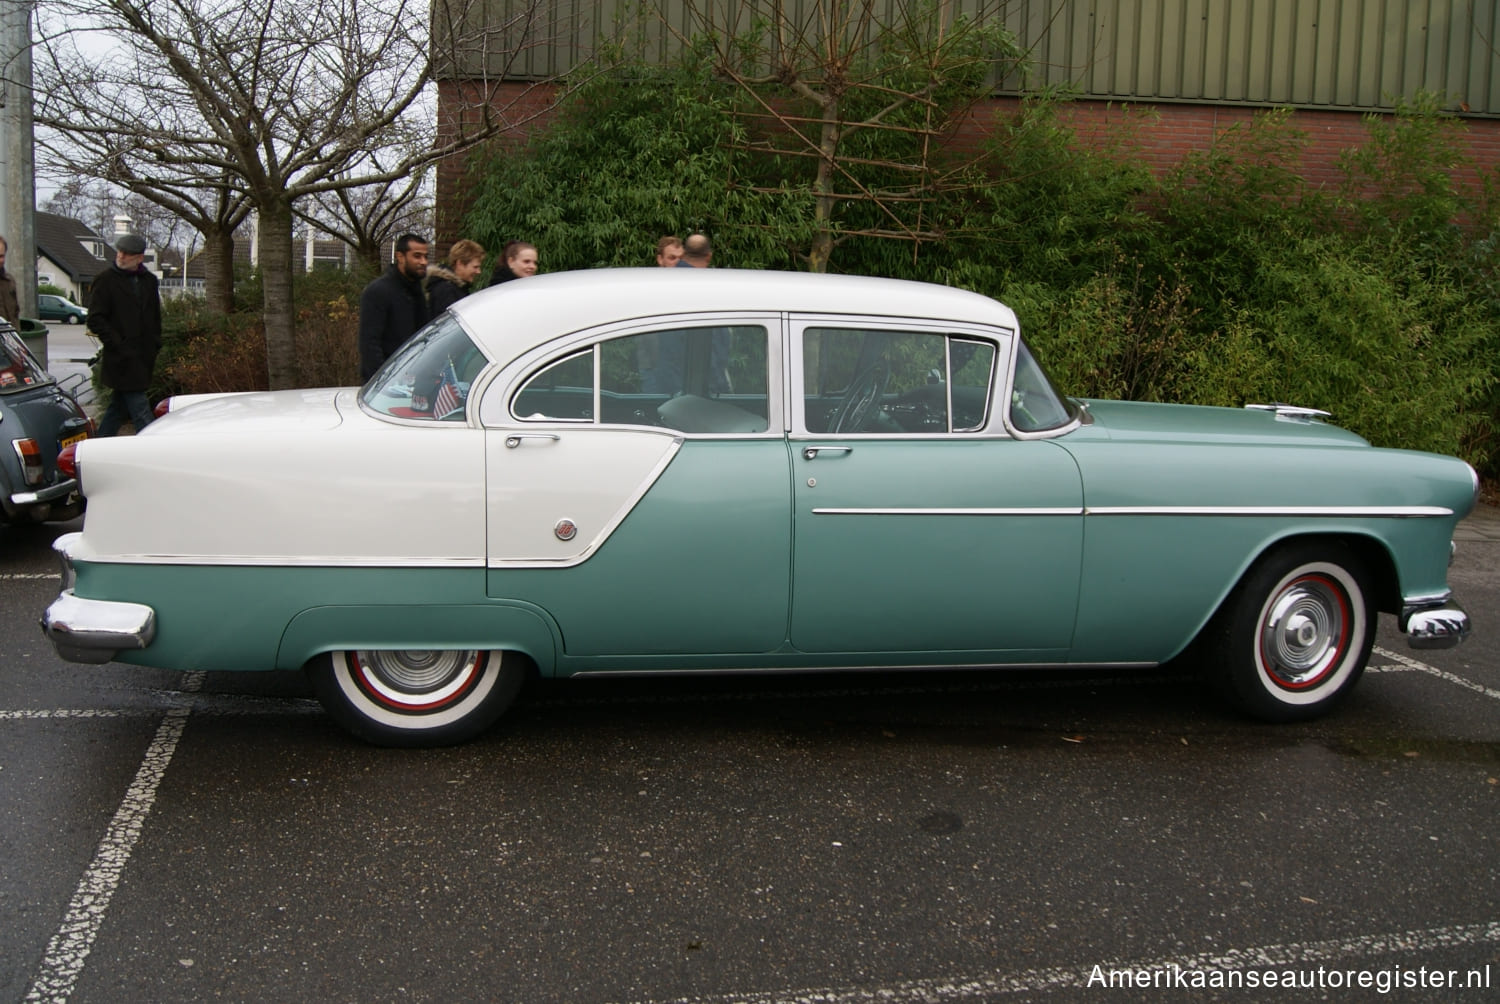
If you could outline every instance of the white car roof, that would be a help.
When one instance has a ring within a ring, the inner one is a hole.
[[[547,274],[512,280],[461,299],[451,309],[492,358],[503,362],[548,339],[609,323],[664,314],[727,311],[885,316],[999,326],[1015,331],[1018,327],[1014,313],[1000,302],[976,293],[933,284],[881,278],[755,270],[638,268],[585,270]]]

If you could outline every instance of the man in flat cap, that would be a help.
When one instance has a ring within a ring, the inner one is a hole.
[[[139,433],[152,421],[153,413],[146,393],[161,343],[161,308],[157,278],[144,267],[146,243],[138,234],[126,234],[116,240],[114,264],[93,282],[87,326],[102,341],[101,382],[114,392],[98,426],[99,437],[115,436],[127,418]]]

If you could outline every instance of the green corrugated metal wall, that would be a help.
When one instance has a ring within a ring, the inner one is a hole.
[[[987,0],[950,0],[952,9],[1001,19],[1032,54],[1039,82],[1076,85],[1084,96],[1125,101],[1178,101],[1359,110],[1389,108],[1394,96],[1409,96],[1420,90],[1445,92],[1449,107],[1500,118],[1500,0]],[[637,5],[616,0],[434,0],[439,25],[444,4],[469,12],[464,23],[489,27],[489,52],[505,52],[523,37],[530,41],[507,67],[490,58],[489,73],[536,80],[563,74],[588,57],[601,33],[611,34],[623,13]],[[693,0],[719,24],[748,22],[749,7],[770,8],[770,0]],[[675,46],[674,35],[655,17],[642,21],[652,57],[661,58]],[[685,0],[660,0],[667,24],[680,33],[691,31]],[[821,0],[786,0],[780,6],[799,21],[815,11]],[[482,76],[483,57],[476,46],[463,60],[463,76]],[[883,16],[902,0],[871,0]],[[1013,91],[1019,82],[1006,79],[1000,90]]]

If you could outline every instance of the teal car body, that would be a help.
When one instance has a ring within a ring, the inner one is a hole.
[[[81,443],[75,462],[90,506],[83,532],[59,540],[66,580],[43,625],[64,658],[185,669],[308,669],[329,712],[354,732],[380,744],[436,744],[468,739],[501,714],[525,676],[950,667],[1153,667],[1192,651],[1234,704],[1277,721],[1325,712],[1360,676],[1380,611],[1394,615],[1416,646],[1456,645],[1470,629],[1446,582],[1453,529],[1478,496],[1474,471],[1454,457],[1376,448],[1313,412],[1284,406],[1230,409],[1068,399],[1054,389],[1021,340],[1013,312],[992,299],[937,286],[860,278],[697,270],[606,270],[529,278],[469,297],[414,337],[364,388],[182,398],[140,437]]]

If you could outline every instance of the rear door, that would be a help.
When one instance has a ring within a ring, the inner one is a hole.
[[[488,594],[538,603],[557,620],[567,656],[726,656],[772,652],[784,644],[789,600],[790,492],[782,403],[781,324],[776,316],[739,315],[684,318],[618,328],[567,343],[514,380],[504,422],[487,429]]]

